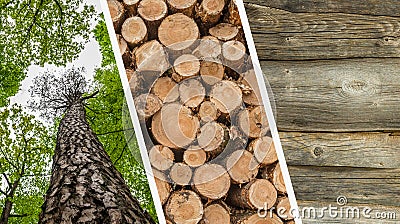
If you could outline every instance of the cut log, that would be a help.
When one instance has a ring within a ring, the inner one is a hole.
[[[231,178],[234,184],[241,184],[249,182],[255,178],[258,172],[258,164],[257,162],[251,153],[245,150],[238,150],[234,152],[227,158],[226,163],[226,167]]]
[[[198,118],[192,115],[192,111],[188,108],[180,104],[176,103],[166,105],[157,113],[153,116],[151,127],[152,126],[151,130],[154,137],[159,143],[165,146],[172,148],[183,148],[191,143],[196,137],[197,133],[199,129],[199,122]]]
[[[280,166],[280,164],[278,163],[275,168],[272,174],[272,182],[275,187],[278,191],[278,192],[282,194],[286,194],[287,192],[286,187],[282,173]]]
[[[201,82],[196,79],[191,79],[185,80],[181,83],[179,85],[179,94],[181,102],[181,103],[190,108],[196,108],[203,102],[205,95],[205,89],[201,83]]]
[[[154,175],[155,181],[157,188],[160,200],[163,205],[165,204],[168,199],[171,192],[172,191],[171,186],[166,180],[167,179],[165,175],[163,173],[159,173]]]
[[[129,81],[129,84],[130,88],[133,98],[139,97],[138,96],[143,93],[143,86],[142,88],[143,81],[139,75],[138,74],[138,73],[133,70],[129,69],[126,69],[126,73]]]
[[[169,68],[169,64],[167,60],[166,54],[163,47],[158,41],[154,40],[147,42],[142,45],[136,50],[135,54],[137,70],[140,71],[155,71],[163,73],[165,71]]]
[[[272,183],[267,180],[263,179],[256,179],[252,181],[241,187],[237,185],[232,186],[228,194],[226,202],[233,206],[250,209],[263,210],[267,210],[271,208],[275,203],[277,199],[277,192],[275,188]]]
[[[157,145],[152,147],[149,151],[149,159],[152,166],[156,169],[162,171],[164,171],[168,169],[173,165],[174,161],[174,154],[172,150],[167,147],[161,145]]]
[[[140,0],[124,0],[122,1],[127,13],[127,16],[130,17],[135,16],[137,15],[137,11],[138,5]]]
[[[152,87],[151,92],[152,93],[160,98],[164,103],[168,103],[176,101],[179,97],[178,85],[170,78],[168,77],[159,77],[155,82]]]
[[[221,23],[209,29],[209,34],[219,39],[220,40],[225,42],[226,41],[236,40],[239,34],[239,29],[235,26],[231,24],[227,23]]]
[[[214,85],[210,93],[210,101],[214,103],[217,107],[220,112],[225,113],[230,113],[241,106],[242,104],[242,94],[241,90],[235,83],[231,81],[224,80]]]
[[[148,31],[148,35],[150,39],[154,39],[157,38],[158,30],[159,27],[163,19],[167,16],[168,12],[168,8],[166,3],[162,0],[141,0],[141,1],[138,7],[138,13],[143,19],[147,26]]]
[[[243,74],[242,77],[239,82],[240,82],[239,86],[242,90],[243,94],[243,100],[246,104],[256,106],[263,105],[261,94],[260,90],[259,89],[256,75],[253,69],[251,69]]]
[[[267,166],[272,164],[279,160],[278,159],[276,151],[273,140],[272,138],[268,136],[263,136],[265,137],[258,138],[249,143],[248,150],[248,151],[252,152],[257,161],[258,162],[259,162],[261,166]]]
[[[171,14],[180,13],[184,14],[189,17],[193,17],[195,8],[197,1],[198,0],[167,0],[167,3],[171,12]]]
[[[175,73],[179,76],[173,77],[175,81],[179,83],[180,82],[185,79],[198,75],[200,71],[200,64],[199,60],[196,56],[190,54],[186,54],[179,56],[174,62],[174,69]]]
[[[122,25],[121,32],[121,34],[126,42],[127,42],[130,48],[132,49],[137,46],[142,44],[143,43],[147,40],[147,29],[145,24],[141,17],[128,17],[130,18],[126,19]]]
[[[277,206],[276,210],[279,217],[284,220],[293,220],[294,218],[292,214],[293,212],[292,213],[290,202],[288,197],[280,197],[282,198],[278,198],[278,202],[276,208]]]
[[[204,209],[204,213],[203,218],[200,222],[200,224],[230,224],[230,212],[228,207],[225,203],[221,202],[217,202],[219,203],[214,203],[207,205]]]
[[[201,19],[202,23],[209,27],[210,27],[218,23],[222,14],[222,12],[225,6],[225,0],[203,0],[200,5],[197,11],[197,16]]]
[[[232,215],[231,217],[232,223],[239,224],[283,224],[283,222],[278,216],[273,213],[267,212],[260,212],[261,214],[256,213],[256,212],[245,211],[243,212],[237,213]]]
[[[170,171],[169,176],[173,184],[184,186],[189,185],[190,182],[192,178],[192,169],[187,165],[183,163],[175,163],[172,167]]]
[[[245,45],[241,42],[239,41],[234,40],[226,42],[222,45],[222,55],[224,59],[224,65],[229,68],[238,73],[239,73],[243,72],[241,71],[246,68],[246,49]]]
[[[127,43],[124,39],[120,34],[118,34],[116,35],[120,51],[120,53],[122,57],[123,62],[125,67],[130,67],[131,65],[132,59],[131,55],[130,50]]]
[[[181,13],[178,13],[171,15],[164,19],[159,28],[158,32],[158,36],[161,43],[165,46],[174,51],[180,51],[188,48],[193,45],[193,44],[199,37],[199,30],[196,24],[193,19]]]
[[[240,15],[238,9],[236,2],[236,0],[231,0],[228,5],[228,11],[224,19],[224,21],[225,21],[236,26],[242,26]]]
[[[219,199],[225,197],[230,187],[230,178],[226,170],[223,166],[216,164],[206,164],[199,167],[195,170],[193,177],[193,187],[202,197],[213,200]]]
[[[139,117],[139,119],[148,119],[160,110],[162,106],[162,102],[161,101],[158,97],[153,94],[143,94],[138,97],[134,99],[135,106]]]
[[[191,147],[186,150],[185,151],[183,155],[183,160],[188,166],[193,167],[198,167],[204,164],[207,160],[207,155],[205,151],[203,149],[199,148],[195,148]]]
[[[239,112],[238,119],[237,123],[240,128],[248,137],[253,138],[257,138],[265,136],[269,130],[269,125],[267,117],[263,106],[258,106],[251,109],[246,109]]]
[[[193,52],[194,55],[203,60],[212,61],[218,60],[219,59],[222,52],[222,49],[220,41],[216,38],[212,36],[205,36],[199,41],[199,45],[198,46]]]
[[[203,205],[199,196],[195,192],[188,190],[178,191],[173,193],[170,197],[165,207],[165,213],[169,220],[176,224],[197,224],[201,219],[203,215]]]
[[[200,128],[200,132],[198,135],[197,140],[199,147],[200,147],[206,151],[211,157],[215,157],[221,153],[223,151],[226,144],[229,139],[229,132],[226,126],[222,124],[213,121],[207,123]]]
[[[114,29],[116,33],[120,33],[121,28],[123,21],[124,23],[125,15],[125,10],[122,4],[116,0],[107,0],[108,6],[112,20]]]
[[[221,62],[213,61],[203,61],[201,62],[200,73],[201,77],[203,81],[207,84],[211,86],[214,85],[219,82],[224,78],[225,70],[225,69]]]
[[[201,103],[198,113],[198,115],[201,121],[205,122],[209,122],[217,120],[218,116],[219,118],[219,113],[215,104],[209,101],[205,101]]]

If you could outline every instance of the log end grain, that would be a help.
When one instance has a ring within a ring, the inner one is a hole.
[[[166,4],[163,0],[142,0],[139,5],[138,8],[138,14],[146,21],[151,21],[149,22],[155,21],[159,21],[163,19],[167,14],[168,12],[168,8]]]
[[[161,145],[157,145],[152,147],[149,151],[149,158],[150,162],[155,169],[162,171],[164,171],[168,169],[173,165],[174,159],[174,154],[172,150],[167,147]]]
[[[217,119],[219,116],[218,110],[214,103],[213,103],[209,101],[205,101],[201,103],[198,113],[198,115],[203,122],[209,122],[217,120]]]
[[[194,224],[198,223],[201,219],[203,215],[203,205],[199,196],[195,192],[188,190],[183,190],[181,191],[177,191],[172,194],[167,202],[165,208],[165,212],[167,216],[173,223],[178,224]]]
[[[220,203],[212,203],[204,208],[204,213],[203,218],[200,222],[200,224],[214,224],[212,223],[221,224],[230,224],[230,213],[226,205],[224,205]]]
[[[220,41],[216,38],[212,36],[203,36],[199,42],[199,46],[195,49],[193,53],[197,56],[202,59],[215,60],[219,58],[222,52],[222,47]]]
[[[124,12],[125,14],[125,10],[123,6],[119,1],[115,0],[107,0],[108,6],[112,20],[114,28],[117,34],[120,30],[125,17]]]
[[[210,93],[210,101],[214,103],[217,107],[220,112],[224,113],[229,113],[241,106],[243,101],[242,100],[242,92],[241,90],[234,82],[226,80],[224,80],[214,85]]]
[[[182,13],[189,17],[193,17],[194,11],[197,1],[198,0],[167,0],[167,3],[172,13]]]
[[[282,174],[282,171],[280,167],[280,164],[278,163],[275,168],[273,172],[273,174],[272,183],[273,183],[275,187],[278,191],[279,192],[283,194],[287,193],[286,184],[285,186],[284,178]]]
[[[240,85],[238,85],[242,88],[243,94],[243,100],[246,104],[256,106],[263,105],[261,94],[260,90],[259,89],[256,75],[254,71],[255,70],[249,70],[243,74],[242,78],[240,81]]]
[[[221,23],[209,29],[209,34],[213,36],[222,41],[228,41],[236,39],[239,33],[239,29],[235,26],[231,24],[227,23]]]
[[[158,97],[153,94],[142,94],[134,99],[135,104],[138,115],[140,119],[148,119],[160,110],[162,106],[162,102],[161,101]]]
[[[179,98],[179,94],[178,87],[177,83],[169,77],[159,77],[154,83],[150,92],[157,96],[165,103],[173,102],[177,100]]]
[[[174,62],[174,70],[180,77],[181,75],[181,80],[198,75],[200,71],[200,63],[199,59],[195,56],[190,54],[186,54],[179,56]]]
[[[258,172],[258,164],[251,153],[245,150],[238,150],[234,152],[228,157],[228,158],[226,162],[226,167],[231,178],[234,183],[239,184],[247,183],[248,182],[255,178]]]
[[[239,114],[238,116],[238,120],[237,122],[239,127],[248,137],[252,138],[256,138],[265,136],[269,130],[269,125],[267,117],[263,106],[258,106],[251,109],[242,110]]]
[[[258,138],[249,143],[248,150],[248,151],[253,152],[254,156],[259,163],[263,166],[267,166],[272,164],[279,160],[278,159],[276,151],[273,140],[271,137],[267,136],[260,138]]]
[[[172,50],[177,51],[183,50],[189,48],[199,37],[199,30],[197,25],[193,19],[181,13],[176,13],[165,18],[162,22],[158,30],[158,36],[161,43]]]
[[[165,204],[168,199],[170,194],[171,194],[172,189],[170,184],[166,181],[166,177],[159,177],[160,174],[158,174],[154,176],[156,185],[158,190],[159,197],[162,204]]]
[[[138,17],[128,17],[130,18],[126,19],[122,25],[121,32],[121,34],[126,42],[127,42],[130,48],[132,49],[140,44],[141,44],[147,40],[147,28],[142,18]]]
[[[180,104],[176,103],[166,105],[157,113],[153,116],[152,121],[152,133],[155,139],[161,144],[171,148],[183,148],[190,144],[196,137],[199,127],[199,122],[198,118],[192,115],[192,111],[188,108]]]
[[[172,183],[177,185],[184,186],[189,185],[190,182],[192,177],[192,169],[187,165],[183,163],[175,163],[171,168],[169,175],[170,179],[171,179]]]
[[[188,165],[191,167],[198,167],[204,164],[205,164],[206,160],[207,160],[207,156],[206,152],[202,149],[192,149],[190,148],[186,150],[183,155],[183,161]]]
[[[147,42],[136,49],[135,56],[136,60],[137,70],[142,71],[155,71],[162,72],[166,71],[169,67],[169,64],[163,47],[157,40],[154,40]]]
[[[207,84],[212,86],[219,82],[224,78],[225,70],[224,66],[219,62],[211,61],[201,61],[200,74],[203,81]]]
[[[230,178],[226,170],[223,166],[216,164],[206,164],[201,166],[195,170],[193,177],[193,184],[196,191],[202,196],[209,199],[215,200],[224,197],[227,193],[230,187]]]

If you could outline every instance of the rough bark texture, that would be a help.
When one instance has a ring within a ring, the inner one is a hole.
[[[11,215],[13,205],[13,201],[12,200],[15,194],[15,192],[20,182],[20,178],[19,178],[9,187],[11,187],[9,191],[7,193],[4,204],[2,210],[3,208],[0,219],[0,224],[7,224],[9,219]],[[21,175],[23,175],[22,173]]]
[[[57,136],[57,143],[53,160],[52,174],[50,186],[47,192],[40,216],[39,224],[61,223],[70,224],[85,223],[94,223],[92,224],[109,223],[115,224],[124,223],[155,223],[148,214],[140,208],[138,201],[132,196],[120,173],[116,170],[111,161],[97,137],[90,127],[85,117],[85,110],[82,102],[75,102],[67,111],[60,124]]]

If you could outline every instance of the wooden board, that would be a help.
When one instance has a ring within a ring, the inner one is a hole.
[[[375,131],[379,130],[392,131],[400,131],[400,59],[352,59],[347,60],[289,61],[265,61],[261,62],[263,71],[272,89],[277,111],[277,123],[280,130],[339,132],[356,131]]]
[[[324,167],[348,167],[371,168],[400,168],[400,136],[393,136],[389,133],[376,133],[370,132],[348,133],[314,133],[292,132],[280,132],[285,155],[289,165],[304,165]]]
[[[359,0],[355,1],[345,0],[303,0],[299,1],[287,0],[271,0],[267,1],[261,0],[245,0],[246,3],[256,4],[258,5],[285,10],[292,12],[319,13],[345,13],[354,14],[375,15],[400,16],[400,2],[395,0]]]
[[[250,4],[247,4],[247,10],[251,28],[254,35],[256,45],[260,59],[283,60],[337,59],[346,58],[355,58],[368,57],[377,58],[400,57],[400,43],[399,34],[400,18],[381,16],[362,15],[338,13],[293,13],[283,10]]]
[[[300,200],[298,202],[300,206],[300,210],[303,210],[306,215],[303,219],[303,223],[312,224],[318,224],[325,223],[334,224],[332,223],[349,224],[361,223],[363,224],[367,223],[380,224],[395,224],[399,223],[400,219],[399,215],[400,213],[400,207],[385,206],[366,204],[358,204],[350,203],[344,207],[342,211],[346,211],[345,209],[349,207],[356,207],[360,209],[360,218],[351,218],[352,216],[350,212],[341,212],[338,206],[335,201],[327,202],[306,201]],[[330,217],[327,209],[323,210],[325,208],[329,208],[329,205],[338,207],[337,218]],[[383,212],[384,214],[392,216],[391,214],[395,213],[396,217],[393,219],[377,219],[378,212],[380,216]],[[362,215],[362,210],[365,208],[371,208],[371,218]],[[309,209],[311,207],[315,207],[315,214],[321,216],[322,212],[324,214],[322,218],[312,218],[312,214]],[[345,214],[349,214],[348,216]]]

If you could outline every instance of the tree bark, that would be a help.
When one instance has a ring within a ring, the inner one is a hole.
[[[50,186],[46,194],[45,199],[39,219],[39,224],[56,223],[74,224],[87,223],[99,224],[102,223],[109,223],[113,224],[122,223],[155,223],[146,211],[142,210],[138,202],[131,194],[128,187],[124,181],[121,174],[117,171],[96,135],[90,127],[85,117],[85,111],[83,103],[79,101],[71,105],[60,123],[57,135],[57,144],[54,154],[51,181]]]
[[[6,196],[5,201],[0,219],[0,224],[7,224],[9,219],[10,218],[13,204],[12,200],[14,196],[16,190],[20,182],[21,177],[20,177],[12,184],[11,188]]]

